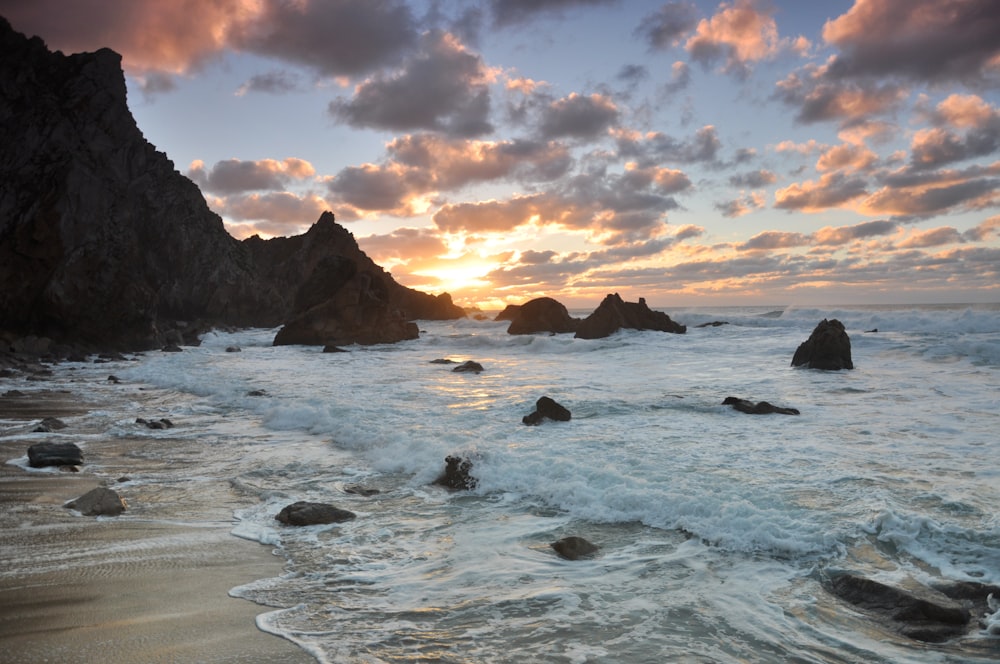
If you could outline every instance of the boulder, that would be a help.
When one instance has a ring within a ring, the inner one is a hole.
[[[793,356],[791,366],[803,366],[807,368],[826,370],[832,370],[853,369],[850,340],[843,324],[838,320],[834,319],[830,320],[824,319],[815,328],[808,339],[797,348]]]
[[[64,507],[78,511],[85,516],[118,516],[126,510],[125,502],[118,493],[111,489],[98,487],[78,498],[65,504]]]
[[[521,305],[508,305],[492,320],[497,321],[513,321],[517,316],[520,309]]]
[[[731,396],[724,398],[723,405],[731,405],[734,409],[747,414],[773,414],[800,415],[799,409],[775,406],[765,401],[754,403],[751,401]]]
[[[64,442],[60,443],[50,442],[42,442],[31,445],[28,450],[29,465],[34,468],[57,466],[74,466],[83,464],[82,450],[74,443]]]
[[[539,424],[546,418],[556,421],[570,421],[571,417],[570,411],[546,395],[537,400],[535,411],[523,417],[522,422],[527,425],[535,425]]]
[[[703,323],[696,326],[697,328],[718,327],[730,324],[725,321],[712,321],[710,322]]]
[[[568,560],[576,560],[596,553],[600,548],[582,537],[574,536],[570,536],[549,544],[556,552],[561,557]]]
[[[971,618],[970,610],[941,593],[928,588],[911,591],[894,587],[851,573],[844,572],[832,575],[826,583],[827,589],[834,595],[876,617],[902,635],[919,641],[938,643],[966,633]]]
[[[230,353],[234,353],[241,352],[241,348],[239,346],[231,345],[233,346],[228,346],[225,350],[225,352]]]
[[[276,515],[275,519],[286,525],[303,526],[338,523],[356,519],[356,514],[346,510],[341,509],[329,504],[315,502],[299,501],[285,507]]]
[[[686,332],[686,327],[671,320],[667,314],[649,309],[643,297],[636,303],[626,302],[616,293],[607,295],[595,311],[579,324],[575,337],[583,339],[594,339],[607,337],[621,329],[652,330],[682,334]]]
[[[344,492],[349,494],[358,495],[365,497],[369,497],[378,495],[382,492],[378,489],[354,484],[356,485],[348,485],[343,488]]]
[[[33,431],[34,432],[47,433],[67,428],[67,425],[61,420],[54,417],[45,417]]]
[[[478,482],[471,474],[473,464],[471,460],[462,456],[449,455],[445,460],[446,465],[444,471],[432,484],[445,487],[450,490],[469,490],[473,489],[477,486]]]
[[[528,301],[517,309],[508,330],[508,334],[516,335],[542,333],[561,333],[574,332],[577,328],[579,320],[570,316],[566,307],[554,299],[547,297],[543,297]]]
[[[470,360],[462,363],[452,369],[452,372],[456,372],[465,373],[463,372],[481,373],[484,369],[480,363]]]

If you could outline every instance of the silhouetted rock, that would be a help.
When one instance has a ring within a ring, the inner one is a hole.
[[[241,352],[241,348],[238,346],[232,345],[234,346],[229,346],[224,350],[228,353],[236,353]]]
[[[842,323],[835,319],[830,320],[824,319],[816,327],[808,339],[799,346],[793,356],[791,366],[803,366],[814,369],[831,370],[853,369],[850,340]]]
[[[941,642],[965,633],[971,618],[969,609],[940,593],[927,588],[911,591],[890,586],[850,573],[838,573],[831,576],[826,585],[830,592],[841,599],[879,618],[890,627],[909,638],[926,642]]]
[[[470,490],[475,488],[478,483],[475,477],[471,475],[473,464],[471,460],[467,458],[459,456],[449,455],[445,460],[446,465],[444,472],[432,483],[453,490]]]
[[[546,418],[556,421],[570,421],[571,417],[570,411],[563,406],[547,396],[543,396],[536,401],[536,410],[522,418],[522,422],[527,425],[535,425],[539,424]]]
[[[516,317],[520,309],[521,305],[508,305],[500,312],[499,312],[493,320],[496,321],[513,321]]]
[[[337,346],[331,345],[326,345],[323,349],[322,353],[346,353],[350,351],[348,351]]]
[[[686,333],[686,327],[671,320],[667,314],[649,309],[643,297],[636,303],[627,303],[616,293],[607,295],[595,311],[585,319],[579,323],[575,337],[583,339],[594,339],[606,337],[621,329],[652,330],[674,333]]]
[[[453,364],[456,362],[450,359],[444,358],[439,358],[430,361],[430,363],[435,364]]]
[[[29,466],[36,468],[55,466],[74,466],[83,464],[82,450],[75,444],[66,442],[42,442],[31,445],[28,449]]]
[[[480,373],[484,370],[483,366],[479,363],[471,360],[469,360],[453,368],[452,371],[457,372],[466,373],[464,372]]]
[[[299,501],[283,508],[276,516],[276,520],[286,525],[301,526],[318,525],[345,522],[356,518],[356,514],[325,503]]]
[[[596,553],[600,548],[582,537],[570,536],[551,543],[551,546],[559,556],[568,560],[576,560]]]
[[[40,38],[26,39],[0,17],[0,183],[0,336],[83,344],[91,348],[147,349],[196,344],[198,334],[213,326],[274,327],[288,321],[349,343],[410,338],[413,330],[394,321],[464,317],[447,294],[435,296],[402,287],[360,251],[353,237],[326,212],[307,233],[288,238],[234,240],[226,231],[220,217],[209,210],[196,184],[176,171],[173,162],[144,139],[128,109],[120,55],[108,49],[68,56],[48,50]],[[344,258],[358,278],[370,284],[344,283],[345,294],[330,293],[314,282],[303,288],[325,259]],[[314,321],[320,316],[346,317],[337,325]],[[396,329],[385,332],[373,331],[391,319]],[[309,313],[339,295],[338,305]],[[366,294],[380,293],[378,308]],[[358,329],[359,339],[345,337]],[[351,292],[357,300],[344,302]]]
[[[546,296],[528,301],[517,309],[508,330],[509,334],[517,335],[522,334],[532,334],[544,332],[555,333],[564,333],[576,331],[579,320],[571,317],[566,307],[554,299]]]
[[[700,324],[694,327],[700,328],[713,327],[718,327],[730,324],[725,321],[711,321],[713,322],[708,322]]]
[[[65,508],[77,510],[85,516],[118,516],[126,510],[125,502],[118,493],[111,489],[100,487],[92,490],[80,497],[65,504]]]
[[[773,405],[765,401],[754,403],[748,400],[730,396],[724,399],[723,405],[731,405],[734,409],[747,414],[775,414],[798,415],[800,414],[799,410],[793,408],[781,407]]]

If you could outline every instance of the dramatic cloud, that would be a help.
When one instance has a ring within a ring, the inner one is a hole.
[[[818,212],[832,207],[836,207],[865,195],[867,191],[867,184],[863,178],[849,177],[840,172],[824,174],[818,182],[810,181],[790,185],[775,192],[775,208],[811,212]]]
[[[315,222],[325,210],[331,209],[329,205],[324,199],[314,195],[301,197],[289,192],[270,192],[263,194],[253,194],[227,197],[224,201],[221,212],[226,216],[237,221],[254,221],[265,222],[254,224],[257,228],[273,235],[286,235],[300,232],[301,228]]]
[[[485,66],[481,57],[470,52],[454,37],[444,32],[427,35],[422,52],[400,69],[390,74],[379,74],[366,80],[356,88],[353,99],[332,101],[328,111],[337,119],[354,127],[400,131],[433,130],[455,136],[472,137],[493,131],[489,121],[490,103],[489,86],[496,74]]]
[[[837,246],[844,245],[858,240],[881,236],[889,235],[896,231],[898,227],[896,223],[884,220],[865,222],[851,226],[833,227],[825,227],[815,232],[812,237],[814,243],[818,245]]]
[[[992,80],[993,84],[998,83],[998,63],[1000,59],[1000,13],[994,0],[858,0],[846,14],[826,23],[823,30],[824,39],[841,50],[829,67],[828,75],[834,79],[894,76],[915,81],[936,82]]]
[[[400,227],[388,234],[367,236],[358,239],[359,246],[374,260],[381,266],[395,262],[405,262],[411,260],[415,257],[432,257],[447,253],[448,247],[441,238],[433,229]]]
[[[219,194],[228,194],[260,190],[281,190],[292,180],[305,180],[313,177],[315,173],[313,166],[304,159],[288,158],[282,161],[268,159],[257,161],[244,161],[233,159],[218,162],[207,172],[202,161],[194,161],[186,174],[204,191]]]
[[[904,249],[919,247],[919,248],[936,247],[951,244],[963,243],[964,239],[956,229],[949,227],[939,228],[916,232],[910,237],[900,242],[897,247]]]
[[[825,121],[836,121],[855,123],[898,108],[907,95],[906,89],[894,83],[839,81],[829,81],[826,76],[827,67],[815,69],[807,67],[803,75],[793,72],[777,84],[776,97],[788,105],[798,108],[797,120],[806,124]]]

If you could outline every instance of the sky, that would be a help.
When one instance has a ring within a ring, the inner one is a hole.
[[[610,292],[657,306],[1000,302],[1000,11],[995,0],[669,0],[503,0],[465,1],[341,0],[0,0],[0,13],[17,29],[69,54],[109,47],[122,54],[131,111],[147,139],[172,159],[178,171],[195,181],[234,237],[294,235],[305,231],[328,209],[352,232],[362,249],[400,283],[432,293],[449,292],[458,304],[493,309],[545,295],[574,308],[594,306]]]

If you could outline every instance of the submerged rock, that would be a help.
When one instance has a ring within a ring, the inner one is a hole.
[[[452,372],[464,373],[465,372],[480,373],[485,370],[480,363],[469,360],[453,368]]]
[[[830,320],[824,319],[815,328],[808,339],[797,348],[791,362],[791,366],[804,366],[808,368],[824,370],[832,370],[853,369],[850,340],[843,324],[838,320],[834,319]]]
[[[545,395],[536,401],[536,410],[522,418],[522,422],[527,425],[535,425],[539,424],[546,418],[556,421],[570,421],[571,415],[569,410],[549,397]]]
[[[734,409],[747,414],[775,414],[800,415],[799,409],[775,406],[766,401],[754,403],[748,400],[730,396],[724,399],[723,405],[731,405]]]
[[[636,303],[626,302],[616,293],[607,295],[595,311],[579,324],[575,337],[583,339],[596,339],[606,337],[621,329],[652,330],[681,334],[685,333],[687,328],[671,320],[667,314],[649,309],[643,297]]]
[[[600,548],[582,537],[574,536],[570,536],[549,544],[556,552],[561,557],[568,560],[576,560],[596,553]]]
[[[126,510],[125,502],[118,493],[111,489],[98,487],[78,498],[65,504],[64,507],[78,511],[85,516],[118,516]]]
[[[357,515],[352,512],[338,508],[329,504],[315,502],[299,501],[283,508],[276,516],[276,520],[286,525],[303,526],[339,523],[355,519]]]
[[[33,431],[34,432],[47,433],[67,428],[67,425],[61,420],[54,417],[45,417]]]
[[[31,445],[28,450],[29,465],[34,468],[57,466],[76,466],[83,464],[83,457],[81,449],[74,443],[64,442],[60,443],[50,442],[41,442]]]

